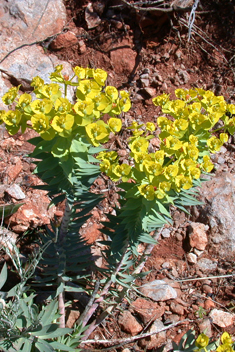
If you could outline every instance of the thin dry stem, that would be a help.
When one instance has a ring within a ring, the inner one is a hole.
[[[131,343],[137,340],[151,336],[170,329],[175,327],[186,322],[189,323],[194,321],[187,319],[184,320],[180,321],[167,326],[162,329],[161,329],[158,331],[150,332],[138,335],[131,337],[118,339],[108,340],[96,340],[92,339],[90,340],[82,341],[81,344],[95,344],[93,343],[101,344],[105,345],[105,344],[114,346],[118,344],[126,344]]]

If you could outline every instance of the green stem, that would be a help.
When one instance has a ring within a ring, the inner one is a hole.
[[[68,198],[66,201],[65,209],[61,224],[60,226],[60,230],[58,236],[58,247],[60,248],[64,248],[64,244],[68,230],[71,216],[72,208],[72,207],[69,203]],[[58,304],[59,312],[61,315],[59,319],[60,325],[61,328],[65,328],[65,294],[64,289],[63,290],[58,296]],[[62,283],[63,287],[64,287],[65,283],[61,274],[61,276],[59,276],[57,282],[59,288]],[[63,259],[66,261],[66,258]]]
[[[67,94],[67,85],[68,84],[64,83],[64,95],[66,98]]]
[[[221,127],[215,130],[213,130],[213,133],[221,130],[224,129],[224,126]]]
[[[69,203],[68,200],[66,200],[65,209],[61,224],[60,226],[60,230],[58,236],[58,242],[61,243],[63,242],[65,238],[68,231],[68,229],[70,221],[72,209],[72,207]]]

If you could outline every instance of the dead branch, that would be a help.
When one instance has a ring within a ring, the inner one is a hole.
[[[97,340],[93,339],[80,342],[82,343],[80,344],[92,344],[96,343],[104,345],[107,344],[112,346],[113,347],[118,344],[126,344],[131,343],[137,340],[138,340],[157,334],[175,327],[181,324],[188,322],[189,323],[194,321],[187,319],[184,320],[180,321],[167,326],[162,329],[158,330],[159,331],[150,332],[142,334],[127,338],[123,338],[110,340]]]
[[[138,11],[153,12],[165,13],[178,12],[184,12],[191,11],[192,7],[188,7],[182,8],[184,7],[179,7],[176,5],[171,6],[173,7],[162,7],[164,8],[157,7],[153,7],[149,6],[145,7],[136,6],[135,4],[131,3],[130,3],[126,0],[120,0],[124,3],[129,7],[134,9]],[[146,5],[146,3],[142,3],[145,5]],[[163,4],[161,5],[165,5],[167,4]]]

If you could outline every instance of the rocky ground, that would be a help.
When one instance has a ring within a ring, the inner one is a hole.
[[[143,10],[144,6],[148,8],[151,4],[136,3],[137,9],[120,0],[105,1],[99,0],[91,3],[85,1],[64,0],[67,18],[63,17],[66,24],[62,33],[54,35],[49,41],[43,43],[47,58],[53,57],[53,63],[60,60],[73,66],[98,67],[106,70],[109,74],[109,84],[130,91],[133,104],[132,109],[124,116],[128,123],[134,119],[138,121],[156,121],[159,111],[152,105],[152,97],[164,92],[173,94],[176,88],[200,87],[212,90],[218,95],[223,95],[229,103],[235,103],[234,77],[235,73],[235,27],[234,18],[235,6],[233,1],[200,1],[190,37],[188,31],[189,11],[185,9],[194,2],[186,1],[178,1],[176,10],[168,13],[157,11]],[[215,337],[225,330],[235,335],[234,322],[235,297],[234,284],[235,269],[234,265],[235,241],[234,229],[235,217],[235,200],[234,196],[235,180],[234,137],[230,137],[229,142],[214,156],[215,170],[210,181],[206,182],[200,192],[204,205],[191,209],[191,217],[173,208],[174,225],[163,229],[155,246],[142,271],[150,271],[140,284],[144,284],[141,297],[132,292],[129,300],[123,302],[122,311],[118,311],[96,330],[92,337],[99,340],[107,339],[126,338],[151,331],[157,331],[173,323],[182,323],[173,328],[127,345],[130,351],[154,351],[163,344],[167,345],[166,350],[170,349],[172,340],[177,342],[186,331],[191,328],[201,332],[207,329],[207,335]],[[0,135],[0,205],[24,203],[14,215],[6,218],[5,224],[12,231],[9,236],[20,243],[22,251],[26,254],[32,248],[32,239],[39,230],[49,223],[54,214],[58,217],[62,216],[62,208],[47,210],[49,199],[43,191],[35,191],[30,187],[41,183],[32,173],[34,166],[31,159],[27,157],[31,147],[26,140],[31,137],[31,132],[23,136],[9,137],[1,124]],[[114,188],[104,176],[96,181],[94,191],[105,194],[105,200],[93,212],[93,216],[83,229],[83,235],[93,246],[94,252],[98,255],[100,250],[95,241],[102,238],[99,221],[105,220],[105,213],[110,213],[115,205],[117,198]],[[117,143],[125,156],[125,141],[121,134]],[[87,346],[91,351],[104,349],[101,344]],[[111,349],[111,351],[124,351],[124,346]],[[71,315],[69,324],[73,324]],[[2,261],[7,258],[2,255]]]

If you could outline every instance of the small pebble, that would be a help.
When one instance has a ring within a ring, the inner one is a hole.
[[[211,294],[213,293],[213,291],[212,287],[206,284],[204,284],[202,288],[204,293]]]

